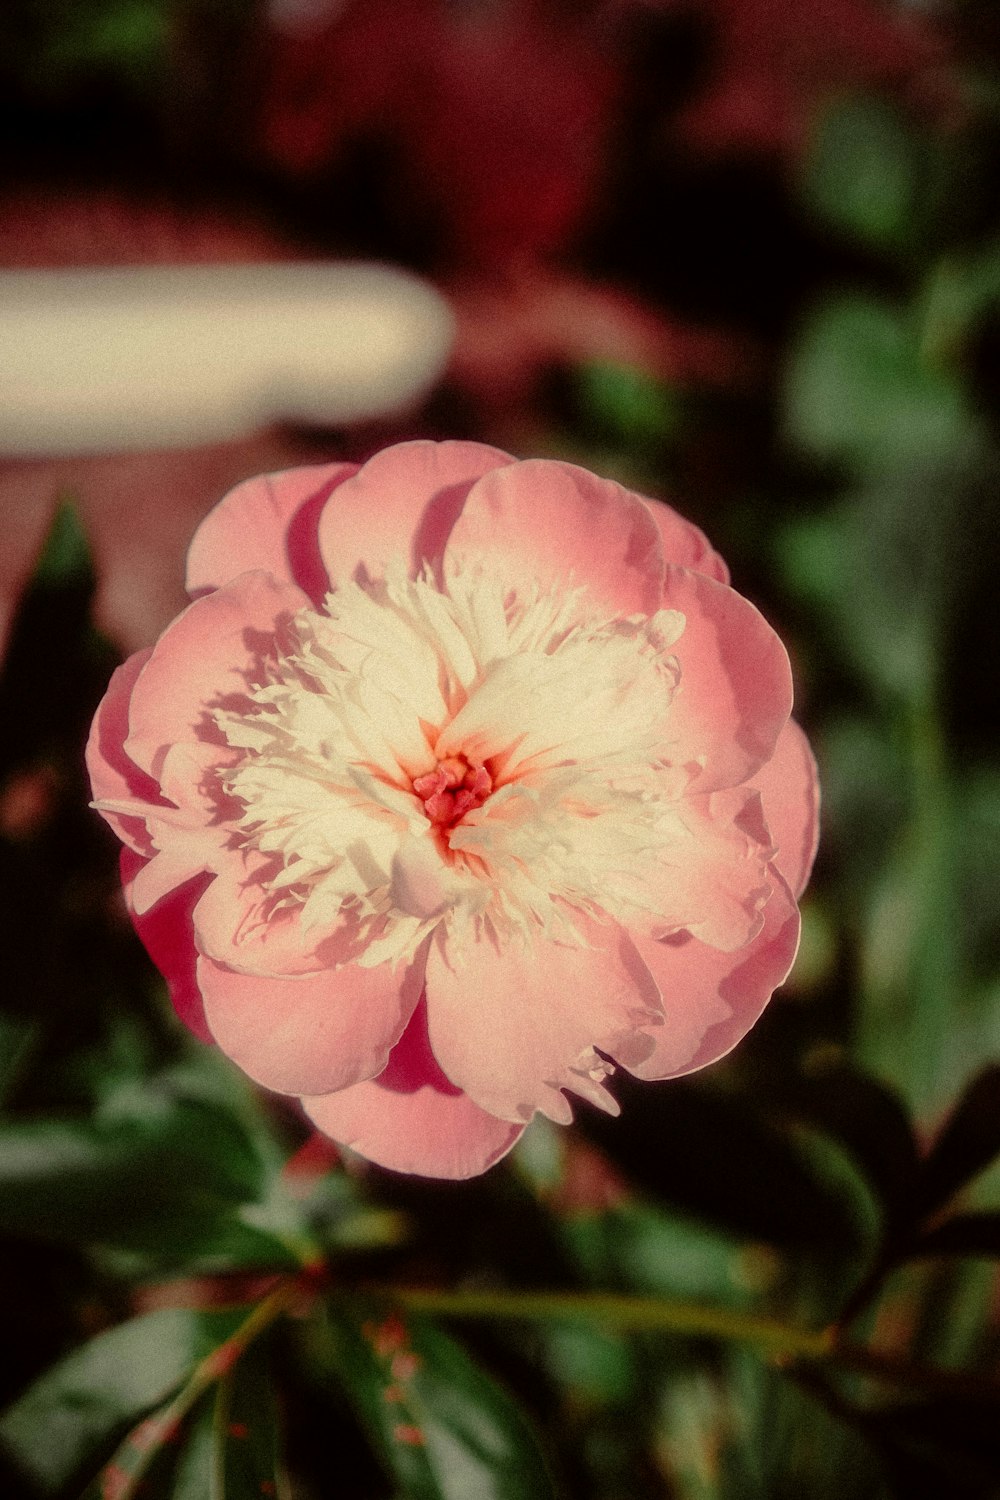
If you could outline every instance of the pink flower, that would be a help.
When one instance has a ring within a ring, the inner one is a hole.
[[[698,530],[673,511],[562,461],[519,461],[481,444],[412,442],[387,449],[364,464],[302,469],[246,481],[224,498],[197,530],[188,558],[189,605],[156,643],[118,668],[94,722],[88,754],[96,805],[122,839],[126,897],[140,936],[167,978],[180,1016],[264,1086],[299,1097],[319,1129],[384,1166],[441,1177],[473,1176],[505,1155],[536,1111],[568,1123],[571,1093],[616,1113],[607,1085],[617,1065],[647,1080],[674,1077],[718,1059],[746,1033],[792,965],[798,934],[796,902],[814,855],[817,795],[813,763],[802,732],[790,721],[791,677],[784,647],[753,606],[728,587],[725,565]]]

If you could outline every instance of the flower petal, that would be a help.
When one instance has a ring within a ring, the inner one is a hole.
[[[167,895],[210,868],[212,843],[199,829],[184,832],[167,829],[161,824],[150,823],[153,839],[158,847],[154,857],[144,862],[132,881],[130,899],[134,916],[143,916]]]
[[[632,1073],[644,1079],[663,1079],[693,1071],[719,1059],[732,1049],[759,1017],[775,988],[784,981],[793,963],[798,944],[799,920],[794,900],[779,874],[772,870],[772,894],[765,907],[763,928],[746,948],[725,954],[684,933],[663,941],[634,935],[635,946],[656,980],[663,998],[664,1024],[653,1035],[653,1049],[648,1057],[635,1064],[622,1060]]]
[[[216,1042],[252,1079],[275,1091],[293,1094],[314,1094],[341,1089],[377,1075],[385,1066],[391,1047],[397,1042],[423,991],[423,954],[418,962],[394,971],[386,964],[373,969],[350,965],[292,978],[240,974],[203,956],[197,963],[197,979],[204,1001],[206,1021]]]
[[[724,560],[712,547],[702,530],[686,519],[665,502],[642,497],[660,532],[665,561],[670,565],[687,568],[711,577],[724,584],[730,583],[729,570]]]
[[[259,679],[263,663],[273,648],[275,636],[292,614],[309,603],[304,593],[294,585],[280,583],[264,572],[246,573],[231,583],[191,604],[164,632],[135,681],[129,711],[129,735],[124,748],[134,762],[157,779],[169,748],[179,742],[205,740],[225,743],[210,714],[229,695],[244,695],[250,681]]]
[[[128,733],[128,708],[135,682],[152,653],[150,648],[132,655],[115,670],[94,719],[86,747],[86,762],[95,802],[154,804],[160,799],[156,782],[134,764],[125,752],[124,743]],[[99,808],[105,819],[124,843],[141,856],[148,857],[152,852],[152,846],[142,814]]]
[[[659,936],[669,929],[689,931],[702,942],[728,953],[744,947],[760,928],[762,907],[770,895],[772,846],[757,792],[741,787],[682,799],[677,810],[678,830],[661,858],[662,885],[654,895],[659,918],[650,925]]]
[[[126,845],[141,858],[130,877],[129,899],[133,915],[142,915],[174,889],[210,868],[225,836],[224,831],[208,825],[205,815],[192,807],[183,811],[164,801],[159,790],[172,794],[172,787],[157,790],[156,781],[133,763],[124,750],[130,698],[135,684],[151,654],[149,650],[137,653],[115,671],[93,723],[86,754],[96,806]],[[206,751],[212,747],[196,746],[192,749]]]
[[[224,585],[247,571],[265,570],[280,582],[296,583],[318,604],[330,586],[317,548],[316,529],[319,513],[332,491],[358,470],[357,465],[343,463],[299,468],[251,478],[230,490],[200,524],[191,542],[187,560],[186,588],[192,596]]]
[[[572,1115],[561,1089],[569,1088],[614,1113],[615,1105],[601,1086],[607,1071],[594,1048],[637,1061],[653,1047],[643,1028],[659,1024],[661,1009],[655,984],[627,934],[615,925],[602,926],[575,912],[571,915],[582,940],[578,945],[544,940],[522,944],[514,940],[502,947],[484,938],[452,955],[439,937],[431,946],[426,970],[430,1047],[447,1077],[490,1114],[525,1124],[537,1109],[566,1124]]]
[[[796,897],[800,896],[810,875],[819,837],[819,785],[816,764],[806,737],[796,721],[789,720],[779,735],[773,756],[756,774],[750,784],[760,792],[766,821],[777,851],[774,862]]]
[[[319,520],[319,548],[333,588],[347,580],[368,581],[384,576],[390,558],[399,556],[417,573],[424,561],[439,558],[449,532],[471,486],[485,473],[516,462],[502,451],[479,443],[415,441],[395,445],[375,455],[344,483],[323,510]]]
[[[393,1170],[456,1180],[481,1174],[507,1154],[523,1131],[523,1126],[501,1120],[483,1110],[445,1078],[431,1052],[427,1036],[426,1008],[421,1004],[414,1013],[384,1072],[377,1078],[325,1096],[302,1099],[307,1113],[316,1126],[339,1143],[357,1151],[369,1160]]]
[[[791,669],[783,644],[754,606],[733,590],[701,574],[685,569],[668,567],[663,604],[685,615],[685,628],[672,649],[680,664],[681,680],[670,707],[663,752],[671,764],[687,767],[691,774],[690,791],[705,792],[746,782],[772,756],[778,736],[790,714],[792,703]]]
[[[509,581],[536,580],[546,589],[559,590],[585,586],[598,610],[609,613],[653,613],[660,607],[663,573],[663,554],[659,530],[647,506],[635,495],[572,464],[548,460],[530,460],[488,473],[474,486],[452,530],[445,551],[445,568],[488,560],[490,568]]]
[[[143,858],[131,879],[130,898],[134,914],[142,915],[172,890],[213,867],[227,835],[224,829],[212,825],[215,808],[208,797],[198,795],[203,770],[226,753],[221,747],[190,743],[171,747],[166,753],[160,789],[153,778],[134,764],[124,750],[132,690],[152,652],[148,649],[134,655],[114,672],[94,721],[85,754],[97,808],[127,846]],[[170,769],[174,759],[185,768],[179,782]]]
[[[291,977],[323,971],[339,964],[353,962],[365,946],[358,925],[338,920],[333,933],[327,928],[305,929],[301,919],[301,906],[282,907],[267,888],[266,879],[279,868],[274,861],[251,851],[231,850],[220,860],[217,875],[206,887],[193,913],[194,935],[199,954],[246,975]]]
[[[172,1004],[180,1019],[203,1041],[212,1042],[212,1037],[205,1020],[201,995],[196,980],[196,952],[194,944],[192,914],[204,888],[205,880],[193,880],[174,891],[150,910],[139,914],[134,908],[132,894],[135,879],[140,873],[144,862],[129,849],[124,849],[121,858],[121,872],[126,904],[135,929],[150,957],[165,978]]]

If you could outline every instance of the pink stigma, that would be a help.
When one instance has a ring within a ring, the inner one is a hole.
[[[492,778],[483,765],[469,762],[461,755],[441,760],[434,770],[413,780],[413,790],[422,800],[426,814],[430,821],[443,829],[454,827],[469,811],[481,807],[493,789]]]

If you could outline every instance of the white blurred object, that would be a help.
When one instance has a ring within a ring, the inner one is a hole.
[[[395,413],[417,400],[442,373],[451,346],[454,322],[446,301],[426,283],[405,272],[375,264],[285,264],[0,272],[0,452],[24,456],[90,453],[198,444],[238,436],[279,420],[328,426]]]

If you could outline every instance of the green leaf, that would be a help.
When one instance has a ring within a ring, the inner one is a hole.
[[[727,1306],[744,1306],[754,1300],[759,1288],[757,1277],[749,1270],[752,1257],[745,1241],[638,1201],[629,1201],[603,1212],[566,1216],[561,1230],[589,1284],[614,1289]]]
[[[64,501],[57,509],[32,576],[17,604],[0,672],[0,720],[5,728],[0,744],[0,780],[12,770],[48,757],[65,759],[67,744],[78,761],[80,743],[113,666],[113,653],[94,633],[90,619],[95,577],[86,541],[73,507]]]
[[[287,1496],[287,1488],[278,1465],[276,1427],[263,1393],[270,1390],[270,1377],[257,1341],[295,1301],[295,1283],[285,1280],[237,1320],[237,1326],[190,1371],[187,1381],[170,1401],[132,1430],[87,1491],[84,1500],[106,1500],[110,1491],[119,1500],[153,1496],[174,1500],[223,1500],[250,1493],[240,1487],[256,1474],[258,1479],[251,1493]],[[235,1387],[237,1407],[250,1421],[230,1415]],[[236,1457],[230,1453],[230,1443],[236,1443]]]
[[[1000,1064],[991,1064],[980,1072],[968,1085],[938,1134],[922,1167],[918,1187],[921,1216],[926,1218],[943,1206],[961,1189],[1000,1155]]]
[[[923,347],[940,360],[951,360],[962,354],[978,327],[996,308],[1000,300],[1000,246],[995,240],[970,253],[939,258],[933,267],[926,286],[922,314],[924,328]]]
[[[886,853],[897,841],[905,824],[909,804],[908,765],[902,733],[893,733],[882,720],[869,713],[843,714],[829,717],[817,734],[817,753],[823,772],[824,842],[827,849],[832,849],[853,868],[847,891],[850,921],[856,921],[865,903],[859,895],[874,879]]]
[[[593,361],[584,365],[576,372],[580,400],[589,429],[629,446],[659,443],[676,435],[682,423],[682,412],[678,396],[662,383],[640,369],[608,362]]]
[[[806,324],[788,366],[785,405],[786,432],[793,442],[824,462],[846,462],[875,473],[903,467],[914,470],[951,454],[967,427],[967,412],[960,384],[925,356],[916,330],[902,310],[872,298],[856,295],[834,299],[819,308]]]
[[[314,1236],[335,1258],[340,1252],[385,1247],[398,1244],[405,1239],[410,1231],[406,1216],[397,1210],[374,1206],[367,1202],[358,1182],[337,1169],[328,1168],[307,1186],[290,1174],[290,1182],[281,1184],[286,1196],[294,1197],[295,1206]]]
[[[580,1322],[553,1322],[542,1330],[545,1362],[552,1375],[574,1404],[601,1406],[609,1404],[628,1406],[638,1374],[634,1349],[631,1343],[612,1332]]]
[[[130,1454],[135,1454],[138,1461],[134,1465],[136,1482],[132,1491],[116,1495],[116,1500],[131,1500],[132,1494],[137,1493],[148,1500],[200,1500],[224,1500],[228,1495],[237,1500],[243,1495],[256,1497],[260,1490],[225,1490],[219,1466],[219,1436],[217,1420],[218,1393],[209,1391],[198,1402],[180,1429],[174,1432],[169,1424],[163,1434],[163,1442],[153,1464],[144,1464],[142,1447],[136,1445],[133,1433],[131,1449],[115,1457],[120,1470],[125,1468]]]
[[[245,1309],[208,1312],[166,1308],[144,1315],[96,1337],[45,1374],[0,1418],[0,1441],[22,1470],[47,1494],[65,1484],[84,1464],[140,1414],[161,1404],[199,1361],[220,1345],[245,1318]]]
[[[863,1422],[853,1423],[851,1413],[814,1365],[797,1367],[794,1380],[767,1366],[744,1349],[729,1349],[726,1360],[731,1407],[728,1422],[720,1435],[725,1443],[719,1456],[724,1500],[798,1500],[803,1497],[831,1500],[891,1500],[879,1481],[878,1466],[866,1439]],[[901,1491],[910,1500],[916,1500],[916,1491]]]
[[[765,1111],[759,1093],[727,1091],[703,1079],[677,1079],[667,1088],[654,1088],[620,1074],[615,1090],[623,1112],[614,1119],[596,1111],[579,1111],[576,1129],[600,1148],[631,1182],[691,1219],[717,1225],[734,1236],[764,1241],[779,1248],[810,1249],[828,1258],[855,1251],[863,1238],[854,1203],[816,1162],[807,1147]]]
[[[265,1354],[253,1347],[217,1385],[201,1393],[188,1410],[179,1410],[185,1403],[185,1392],[159,1409],[130,1432],[86,1492],[84,1500],[104,1500],[110,1486],[117,1500],[204,1500],[256,1500],[260,1496],[289,1500],[288,1480],[281,1462],[277,1408],[270,1369]]]
[[[794,1091],[792,1106],[797,1115],[835,1139],[859,1167],[890,1220],[910,1211],[919,1162],[917,1141],[907,1111],[896,1093],[852,1064],[844,1054],[826,1048],[807,1061],[801,1088]]]
[[[189,1413],[179,1414],[176,1400],[168,1402],[137,1425],[125,1438],[85,1491],[82,1500],[104,1500],[111,1494],[118,1500],[184,1500],[213,1500],[219,1492],[214,1483],[214,1395],[210,1392],[202,1396]]]
[[[552,1485],[534,1435],[510,1397],[477,1366],[458,1344],[424,1320],[358,1309],[330,1313],[327,1325],[332,1342],[333,1375],[351,1400],[394,1481],[407,1500],[542,1500],[553,1495]]]
[[[972,1212],[954,1215],[924,1234],[908,1252],[907,1259],[937,1255],[1000,1258],[1000,1214],[987,1212]]]
[[[950,520],[940,505],[940,487],[936,475],[913,476],[888,475],[822,516],[795,518],[778,536],[779,562],[792,591],[806,599],[827,622],[842,656],[862,681],[890,700],[923,703],[933,690],[945,601],[952,581],[943,534]]]
[[[144,1080],[127,1080],[105,1099],[93,1118],[7,1122],[0,1130],[0,1212],[9,1233],[55,1242],[79,1244],[138,1257],[141,1268],[222,1268],[233,1265],[281,1266],[295,1262],[283,1239],[268,1231],[268,1215],[253,1211],[267,1197],[276,1176],[234,1110],[205,1096],[197,1074],[182,1066]]]
[[[724,1461],[734,1436],[732,1398],[724,1383],[702,1368],[686,1368],[682,1361],[663,1384],[657,1412],[659,1431],[658,1451],[663,1451],[670,1492],[683,1495],[685,1500],[722,1500],[726,1493]]]
[[[221,1382],[216,1401],[214,1416],[216,1467],[223,1480],[218,1500],[238,1500],[242,1497],[272,1496],[279,1500],[288,1500],[289,1486],[282,1462],[280,1421],[273,1381],[265,1353],[255,1346],[240,1361],[232,1373]],[[203,1500],[204,1490],[191,1489],[190,1496],[178,1492],[175,1500]]]
[[[59,19],[54,25],[50,20],[42,29],[32,28],[32,56],[48,90],[62,90],[80,78],[103,72],[121,84],[146,87],[163,78],[169,59],[170,30],[166,7],[158,0],[104,0],[98,4],[80,3],[72,7],[56,8]],[[32,79],[37,89],[41,78]]]
[[[167,14],[161,5],[144,0],[120,0],[115,4],[93,18],[87,34],[79,39],[81,59],[91,65],[104,66],[127,75],[144,76],[148,71],[162,69],[167,59],[170,36]]]
[[[988,983],[997,973],[996,956],[1000,949],[1000,771],[989,766],[956,789],[956,851],[959,883],[958,914],[964,929],[963,936],[973,964]],[[974,1055],[992,1055],[997,1049],[983,1038],[985,1043],[969,1050]],[[991,1005],[988,1020],[999,1013]]]
[[[805,162],[804,196],[808,205],[831,227],[848,237],[880,251],[899,251],[912,243],[913,215],[917,199],[920,158],[919,144],[900,113],[885,100],[859,95],[836,100],[821,117]]]
[[[88,542],[75,507],[70,499],[64,498],[59,502],[33,573],[32,586],[52,588],[79,583],[92,584],[94,580],[94,569]]]
[[[36,1046],[41,1032],[41,1025],[37,1017],[18,1017],[0,1013],[0,1108],[8,1097],[25,1063]]]

